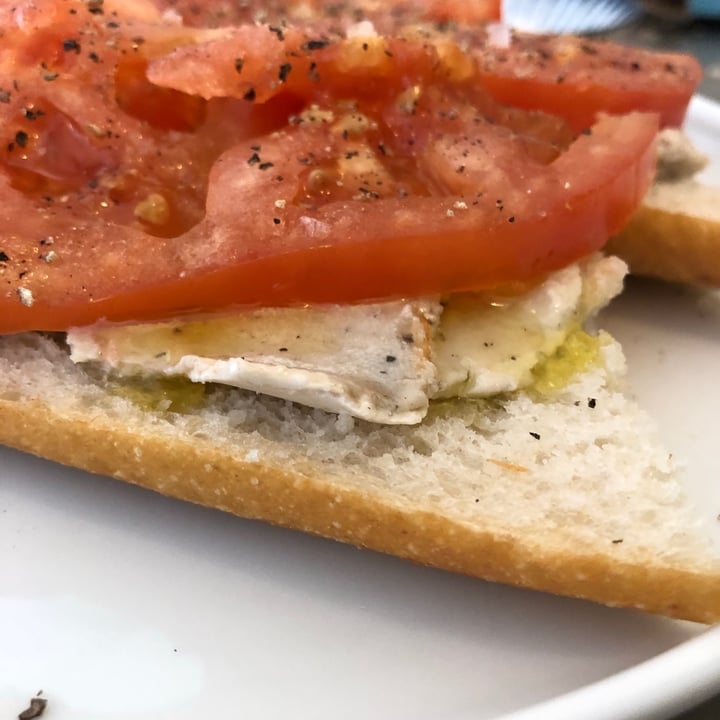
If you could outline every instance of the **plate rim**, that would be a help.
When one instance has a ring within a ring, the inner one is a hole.
[[[636,720],[641,712],[645,720],[668,718],[674,713],[688,710],[708,699],[720,689],[720,625],[715,625],[699,635],[647,660],[601,680],[540,703],[496,717],[496,720],[574,720],[581,716],[586,720]]]

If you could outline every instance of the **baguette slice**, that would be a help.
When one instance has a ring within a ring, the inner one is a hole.
[[[230,388],[207,387],[202,398],[190,398],[178,412],[170,411],[163,396],[113,385],[90,369],[73,365],[62,342],[38,333],[0,338],[0,442],[63,463],[130,481],[170,496],[392,554],[417,562],[492,580],[705,622],[720,621],[720,553],[694,524],[666,453],[654,443],[651,421],[616,387],[615,372],[623,363],[617,344],[607,345],[605,366],[585,374],[552,401],[539,401],[521,393],[495,402],[453,401],[436,405],[430,417],[419,426],[379,426]]]
[[[720,287],[720,188],[701,183],[695,177],[707,164],[707,159],[692,144],[681,130],[667,129],[660,133],[658,148],[658,177],[638,210],[619,234],[609,242],[606,250],[625,259],[633,274],[658,278],[668,281]]]
[[[633,274],[659,278],[669,281],[720,287],[720,188],[710,187],[688,177],[677,180],[658,182],[651,188],[642,205],[622,231],[608,243],[608,251],[621,257],[627,262]]]

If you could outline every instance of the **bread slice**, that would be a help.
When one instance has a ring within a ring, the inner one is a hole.
[[[625,227],[607,246],[608,252],[619,256],[627,262],[633,274],[659,278],[663,280],[719,287],[720,283],[720,188],[704,184],[695,179],[695,175],[707,165],[707,159],[699,153],[682,131],[667,128],[660,135],[658,147],[658,178],[646,196],[641,206]]]
[[[494,401],[457,401],[437,403],[424,423],[416,426],[379,426],[226,387],[207,386],[200,396],[180,397],[120,385],[71,362],[61,339],[33,333],[0,338],[0,442],[59,462],[126,480],[174,497],[477,577],[705,622],[720,621],[720,553],[695,526],[666,453],[652,441],[652,422],[616,387],[617,345],[607,347],[605,366],[586,373],[551,401],[518,394]]]
[[[660,278],[665,280],[720,287],[720,188],[710,187],[688,177],[678,180],[659,182],[653,186],[639,209],[618,236],[609,241],[608,251],[621,257],[627,262],[633,274]]]

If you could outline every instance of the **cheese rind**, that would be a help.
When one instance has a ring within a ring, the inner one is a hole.
[[[218,382],[282,398],[332,412],[347,413],[374,422],[389,424],[410,424],[420,422],[429,408],[428,389],[436,376],[434,366],[430,363],[428,330],[438,311],[431,302],[397,302],[343,307],[335,306],[252,310],[219,317],[133,325],[98,325],[73,329],[67,334],[74,362],[99,361],[121,373],[183,375],[197,382]]]

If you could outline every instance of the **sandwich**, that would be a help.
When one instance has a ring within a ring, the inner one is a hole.
[[[610,336],[592,328],[595,316],[621,289],[627,265],[602,249],[645,208],[657,166],[658,132],[679,125],[701,74],[695,60],[681,55],[656,55],[583,39],[528,37],[469,18],[437,18],[440,6],[406,3],[401,14],[340,6],[327,15],[300,5],[232,8],[141,0],[126,2],[35,2],[31,13],[3,8],[6,45],[3,60],[12,80],[0,98],[8,141],[3,156],[3,221],[0,233],[0,442],[53,460],[142,485],[167,495],[487,579],[708,622],[720,617],[720,554],[698,530],[667,451],[656,443],[650,419],[622,392],[623,351]]]

